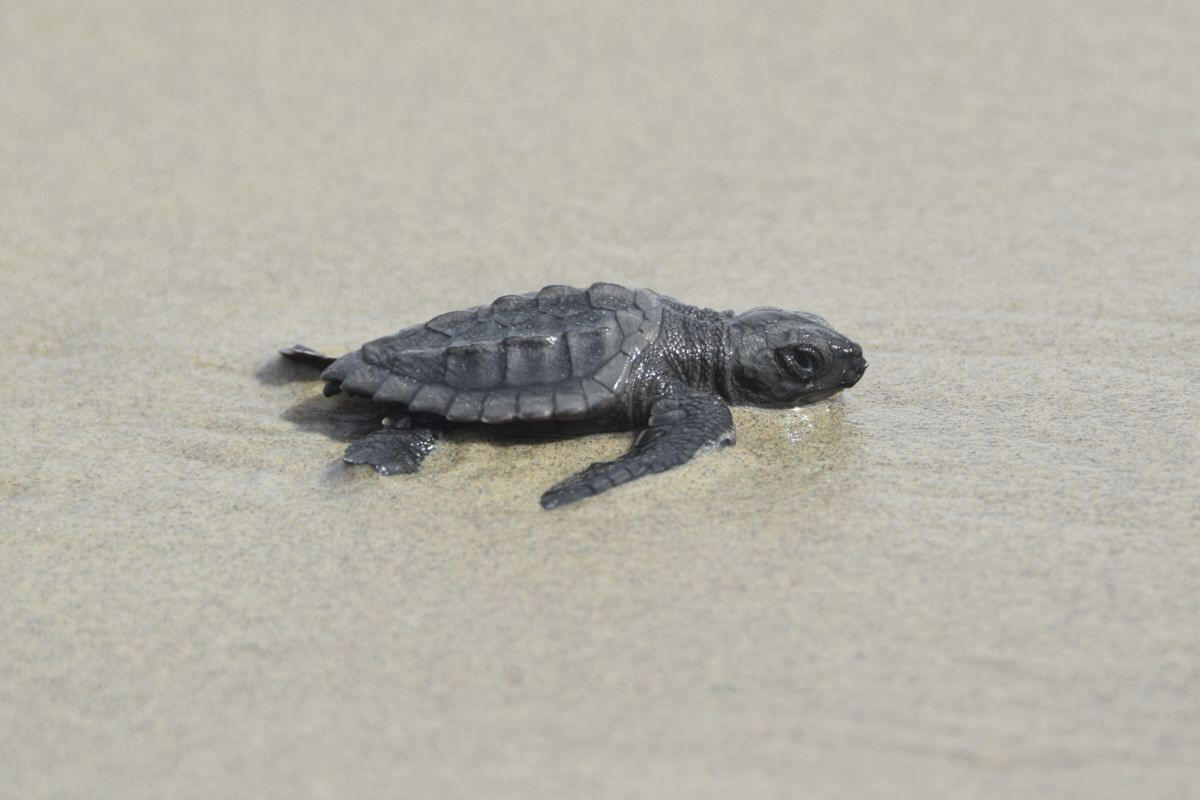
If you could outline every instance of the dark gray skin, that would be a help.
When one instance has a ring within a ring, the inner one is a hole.
[[[476,424],[510,426],[573,435],[608,430],[641,430],[630,451],[614,461],[596,463],[550,488],[540,500],[548,510],[602,492],[633,479],[679,466],[706,448],[732,444],[735,437],[730,405],[786,408],[822,400],[856,383],[867,369],[860,346],[835,331],[822,317],[762,306],[740,314],[693,307],[646,290],[599,283],[585,289],[551,285],[536,293],[504,296],[490,305],[448,313],[369,343],[337,360],[299,345],[281,352],[285,357],[322,368],[328,396],[341,391],[404,407],[403,415],[347,448],[345,462],[370,464],[382,474],[415,473],[447,427]]]

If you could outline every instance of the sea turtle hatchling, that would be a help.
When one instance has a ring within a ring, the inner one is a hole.
[[[345,462],[370,464],[383,474],[414,473],[446,427],[471,424],[512,425],[569,435],[606,430],[641,430],[630,451],[613,461],[596,463],[550,488],[540,500],[547,510],[602,492],[639,477],[681,465],[705,448],[734,443],[734,426],[728,404],[782,408],[818,401],[856,383],[867,368],[860,346],[835,331],[822,317],[763,306],[738,314],[694,307],[648,290],[598,282],[585,290],[553,284],[535,293],[503,296],[488,305],[450,312],[363,345],[360,349],[335,359],[299,345],[280,352],[288,358],[323,368],[326,396],[344,392],[403,407],[384,428],[357,441],[345,451]]]

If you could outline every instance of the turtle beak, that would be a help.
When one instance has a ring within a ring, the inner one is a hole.
[[[867,367],[867,363],[860,353],[851,357],[849,365],[844,370],[842,376],[842,385],[845,387],[850,387],[856,384],[864,374]]]

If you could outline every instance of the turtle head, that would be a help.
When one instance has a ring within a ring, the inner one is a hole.
[[[827,321],[816,315],[760,306],[736,316],[731,320],[730,398],[733,402],[770,407],[790,407],[821,400],[855,384],[862,376],[867,366],[860,346],[834,330]]]

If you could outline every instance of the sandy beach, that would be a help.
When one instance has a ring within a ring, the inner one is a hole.
[[[1198,797],[1200,786],[1200,4],[1167,2],[865,3],[249,3],[206,5],[17,3],[0,12],[0,330],[7,376],[0,388],[0,794],[14,798],[827,798]],[[738,445],[590,500],[545,513],[537,497],[560,478],[629,447],[627,433],[545,443],[462,433],[432,455],[420,475],[386,478],[340,463],[345,444],[378,422],[369,405],[324,398],[310,371],[281,363],[274,352],[299,341],[335,353],[442,312],[557,283],[586,286],[597,279],[641,286],[718,310],[770,304],[816,312],[863,345],[870,367],[860,385],[832,400],[787,412],[737,408]]]

